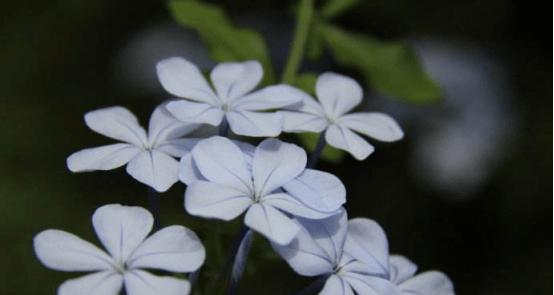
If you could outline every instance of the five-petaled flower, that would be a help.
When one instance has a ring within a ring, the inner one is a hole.
[[[354,131],[381,141],[390,142],[403,138],[403,132],[394,119],[384,113],[371,112],[347,113],[360,104],[363,96],[362,89],[356,81],[345,76],[329,72],[320,75],[316,84],[317,101],[309,95],[304,93],[302,103],[286,108],[287,110],[280,111],[284,118],[283,132],[325,132],[325,139],[328,144],[336,148],[347,151],[358,160],[362,160],[366,158],[374,151],[374,147],[358,135]]]
[[[303,228],[296,238],[288,245],[272,244],[274,249],[279,253],[298,274],[306,276],[321,276],[327,280],[319,295],[351,295],[355,294],[384,295],[454,295],[453,286],[447,276],[440,272],[434,271],[426,272],[414,277],[416,269],[415,265],[402,256],[389,256],[388,243],[385,233],[377,223],[369,219],[358,218],[347,221],[346,213],[317,221],[297,218]]]
[[[257,137],[271,137],[279,135],[282,130],[283,119],[280,114],[268,111],[299,103],[302,95],[301,91],[287,85],[274,85],[251,92],[259,83],[263,75],[263,67],[256,61],[220,63],[209,73],[215,92],[196,66],[183,58],[172,57],[161,61],[157,66],[158,77],[165,90],[181,99],[169,103],[167,108],[176,118],[188,122],[209,124],[215,126],[221,125],[223,119],[227,121],[232,131],[236,134]]]
[[[190,214],[203,217],[232,220],[246,211],[244,222],[247,226],[265,236],[272,241],[279,244],[289,243],[300,230],[300,226],[289,215],[299,216],[311,219],[321,219],[339,213],[342,205],[345,201],[345,189],[341,181],[332,174],[306,168],[306,153],[301,147],[274,139],[266,139],[256,147],[242,143],[238,145],[226,138],[216,136],[199,142],[188,155],[182,157],[179,178],[188,185],[185,194],[185,208]]]
[[[91,219],[97,235],[109,254],[90,243],[68,232],[57,230],[46,230],[38,234],[34,239],[34,249],[40,261],[46,266],[55,270],[73,272],[94,272],[79,278],[67,280],[58,289],[58,295],[86,294],[91,295],[117,295],[124,285],[127,295],[166,295],[189,294],[190,284],[187,280],[166,276],[154,275],[142,269],[153,269],[183,273],[195,271],[202,265],[205,258],[205,250],[195,233],[182,226],[170,226],[162,229],[147,238],[153,224],[153,216],[142,207],[129,207],[116,204],[110,204],[98,208]]]
[[[186,139],[180,138],[193,131],[199,125],[177,121],[162,105],[157,107],[151,116],[149,124],[148,133],[139,124],[137,119],[128,109],[118,106],[105,108],[89,112],[84,116],[87,126],[93,130],[108,137],[126,142],[85,149],[74,153],[67,158],[67,167],[74,172],[101,170],[111,170],[127,164],[126,170],[134,178],[160,192],[166,191],[177,181],[178,161],[172,157],[181,157],[190,150],[197,140],[193,139]]]

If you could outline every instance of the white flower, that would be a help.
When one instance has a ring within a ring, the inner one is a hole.
[[[278,252],[297,273],[304,276],[323,276],[327,278],[325,284],[319,295],[352,295],[356,294],[363,295],[398,295],[397,289],[389,280],[366,271],[366,265],[352,258],[345,247],[347,236],[347,216],[344,209],[341,214],[322,220],[308,220],[298,217],[298,222],[302,225],[302,229],[295,239],[288,245],[282,245],[272,244],[273,248]]]
[[[298,274],[306,276],[325,276],[327,280],[319,295],[351,295],[356,294],[365,295],[454,295],[452,284],[444,274],[434,271],[426,272],[414,277],[416,266],[401,256],[389,256],[387,239],[384,232],[378,224],[371,220],[362,218],[350,220],[347,224],[346,213],[326,219],[317,221],[298,218],[298,221],[303,227],[297,237],[288,245],[271,244],[274,248]]]
[[[89,112],[84,116],[87,126],[93,130],[108,137],[125,142],[81,150],[69,156],[67,160],[67,166],[73,172],[115,169],[128,163],[126,170],[134,178],[160,192],[168,190],[178,179],[177,175],[178,163],[173,157],[181,157],[192,148],[196,141],[192,139],[181,139],[180,137],[195,130],[198,125],[178,121],[161,105],[155,109],[150,119],[148,133],[139,124],[137,119],[128,109],[118,106],[105,108]]]
[[[188,155],[182,158],[179,178],[188,185],[185,195],[185,208],[190,214],[203,217],[231,220],[246,212],[244,221],[247,226],[279,244],[285,244],[291,241],[301,228],[288,214],[313,219],[321,219],[338,213],[341,206],[345,201],[345,189],[341,181],[331,174],[306,168],[306,152],[294,144],[285,143],[276,139],[266,139],[255,148],[247,144],[238,145],[226,138],[216,136],[199,142]]]
[[[58,295],[118,295],[123,285],[128,295],[177,295],[189,293],[190,285],[188,281],[167,276],[156,276],[142,269],[155,269],[173,272],[185,273],[194,271],[201,266],[205,258],[205,250],[195,233],[182,226],[170,226],[162,229],[147,238],[153,224],[153,217],[148,211],[140,207],[129,207],[111,203],[97,209],[92,218],[93,225],[97,235],[108,253],[70,233],[58,230],[46,230],[38,234],[34,239],[34,249],[39,260],[46,266],[55,270],[71,272],[94,272],[82,277],[66,281],[58,288]]]
[[[403,138],[403,132],[394,119],[384,113],[369,112],[347,113],[360,104],[363,96],[361,86],[354,80],[345,76],[329,72],[320,75],[316,84],[317,101],[310,96],[304,93],[303,98],[303,103],[290,108],[286,111],[280,111],[284,118],[283,132],[321,132],[325,130],[325,139],[328,144],[336,148],[347,151],[358,160],[366,159],[374,150],[375,148],[354,132],[357,132],[381,141],[390,142]]]
[[[224,118],[229,124],[232,131],[236,134],[257,137],[270,137],[277,136],[282,130],[283,120],[280,114],[266,111],[288,106],[300,102],[302,92],[288,85],[275,85],[251,92],[259,83],[263,75],[263,67],[256,61],[220,63],[209,73],[215,92],[196,66],[183,58],[172,57],[161,61],[157,66],[158,77],[163,87],[171,94],[184,99],[168,103],[168,110],[177,118],[186,122],[203,123],[219,126]]]
[[[405,295],[455,295],[452,282],[444,273],[436,271],[427,271],[415,276],[418,267],[404,256],[394,255],[389,256],[388,243],[386,235],[380,226],[372,220],[364,218],[357,218],[349,221],[348,226],[348,236],[346,247],[352,257],[366,265],[366,271],[373,273],[384,274],[390,281],[396,285],[399,293]]]

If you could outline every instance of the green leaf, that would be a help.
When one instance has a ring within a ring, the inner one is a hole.
[[[327,144],[323,150],[322,155],[321,153],[321,158],[327,161],[334,163],[340,163],[343,159],[345,155],[344,151],[334,148]],[[310,152],[314,150],[317,144],[319,138],[319,134],[315,133],[301,133],[297,135],[299,136],[301,142],[306,148]]]
[[[414,52],[402,43],[381,41],[365,35],[348,32],[327,24],[321,24],[319,31],[323,36],[325,43],[338,63],[345,66],[356,68],[363,73],[369,86],[382,93],[414,103],[431,103],[440,100],[442,96],[441,90],[437,83],[430,78],[421,66]]]
[[[315,93],[315,86],[317,79],[318,75],[315,73],[311,72],[307,72],[307,73],[298,74],[293,84],[293,86],[295,86],[312,95],[316,94]]]
[[[324,18],[329,19],[336,17],[350,9],[356,5],[362,2],[361,0],[328,0],[321,9],[320,13]]]
[[[215,5],[192,0],[171,0],[169,3],[169,9],[176,21],[183,26],[196,30],[209,50],[212,58],[217,61],[232,61],[257,60],[261,62],[265,70],[264,83],[269,84],[275,81],[273,69],[268,52],[267,46],[261,35],[254,30],[235,27],[225,13],[223,9]]]

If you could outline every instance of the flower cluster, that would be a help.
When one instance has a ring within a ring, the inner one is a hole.
[[[93,131],[122,142],[78,151],[67,158],[67,167],[74,172],[114,169],[125,165],[129,175],[158,192],[166,191],[179,180],[186,185],[184,207],[189,214],[200,217],[228,221],[244,215],[244,232],[240,234],[233,269],[235,279],[240,278],[240,268],[247,256],[252,233],[259,233],[270,241],[275,251],[300,275],[321,277],[321,294],[387,295],[391,294],[454,295],[451,281],[443,273],[432,271],[414,276],[417,267],[406,258],[389,254],[386,236],[378,224],[368,219],[348,219],[343,206],[346,202],[346,190],[341,180],[332,174],[307,167],[307,154],[301,147],[275,138],[282,132],[320,132],[328,145],[347,151],[356,159],[363,160],[375,149],[357,133],[385,142],[397,141],[403,137],[403,132],[393,118],[381,113],[350,113],[361,101],[363,96],[361,86],[351,78],[333,73],[324,73],[318,78],[315,91],[318,100],[290,85],[276,85],[254,90],[263,77],[263,69],[257,61],[222,63],[212,69],[209,82],[194,64],[182,58],[169,58],[158,63],[157,72],[162,86],[176,98],[157,107],[152,114],[147,131],[139,125],[137,118],[128,109],[118,106],[91,111],[85,115],[85,122]],[[64,231],[48,230],[39,233],[34,240],[35,251],[42,264],[55,270],[94,272],[81,278],[68,280],[59,287],[58,294],[118,294],[123,287],[128,295],[158,294],[163,295],[188,294],[192,286],[186,279],[151,274],[144,269],[162,270],[171,273],[189,273],[198,270],[204,262],[205,251],[198,237],[185,227],[176,225],[164,228],[147,237],[153,226],[154,218],[146,209],[112,204],[98,208],[92,218],[94,228],[107,253],[92,244]],[[203,124],[220,126],[220,135],[206,138],[184,138]],[[268,137],[255,146],[229,137],[227,127],[237,136]]]

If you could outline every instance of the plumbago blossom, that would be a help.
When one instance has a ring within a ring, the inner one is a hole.
[[[180,295],[189,294],[190,284],[187,280],[168,276],[159,276],[151,274],[143,269],[153,269],[171,272],[187,273],[195,271],[203,264],[205,257],[205,249],[194,232],[182,226],[168,226],[147,237],[153,226],[153,217],[148,211],[140,207],[129,207],[110,203],[97,209],[92,218],[93,225],[98,237],[108,253],[70,233],[58,230],[45,230],[34,237],[34,248],[38,259],[46,266],[55,270],[71,272],[94,272],[82,277],[64,282],[58,289],[58,295],[118,295],[124,285],[126,295]]]
[[[358,160],[364,160],[374,151],[374,147],[354,132],[357,132],[380,141],[389,142],[400,140],[403,136],[403,132],[394,119],[384,113],[368,112],[348,113],[361,103],[363,95],[361,86],[354,80],[348,77],[334,73],[328,72],[320,75],[317,80],[316,87],[317,101],[307,94],[303,94],[302,104],[297,104],[279,112],[284,118],[283,132],[325,132],[325,141],[330,145],[338,149],[345,150]]]
[[[435,271],[430,271],[414,276],[417,270],[417,266],[403,256],[389,255],[388,242],[385,233],[379,225],[372,220],[364,218],[358,218],[347,221],[346,211],[341,214],[318,222],[298,218],[298,222],[302,225],[302,230],[290,244],[284,245],[273,244],[273,248],[279,253],[298,274],[305,276],[322,276],[327,279],[319,295],[326,295],[436,295],[454,295],[453,287],[449,278],[441,272]]]
[[[293,105],[300,102],[302,95],[301,91],[288,85],[272,85],[253,92],[253,90],[262,79],[263,69],[258,61],[235,62],[220,63],[210,72],[210,78],[215,90],[210,85],[196,66],[183,58],[174,57],[160,61],[157,66],[157,71],[160,82],[166,91],[182,99],[171,102],[167,105],[167,109],[178,119],[186,122],[201,123],[217,126],[228,123],[231,129],[235,134],[255,137],[271,137],[279,135],[282,129],[283,119],[281,115],[275,112],[267,111]]]
[[[273,242],[279,244],[288,244],[297,234],[301,228],[291,215],[312,219],[322,219],[339,213],[341,206],[345,201],[345,189],[341,181],[332,174],[306,168],[307,156],[303,149],[293,144],[286,143],[276,139],[266,139],[256,147],[242,143],[237,144],[226,138],[216,136],[199,142],[181,161],[179,178],[188,185],[185,194],[185,208],[190,214],[203,217],[231,220],[246,212],[244,221],[247,226],[263,235]]]
[[[165,108],[164,104],[155,109],[151,116],[147,133],[139,124],[137,119],[128,109],[118,106],[110,107],[88,112],[84,117],[86,125],[96,132],[111,138],[125,142],[85,149],[74,153],[67,158],[67,166],[73,172],[79,172],[99,170],[111,170],[127,164],[126,171],[134,178],[160,192],[167,191],[177,180],[178,161],[172,157],[181,157],[190,150],[195,143],[196,139],[186,139],[180,138],[198,128],[197,124],[186,123],[176,120]]]

